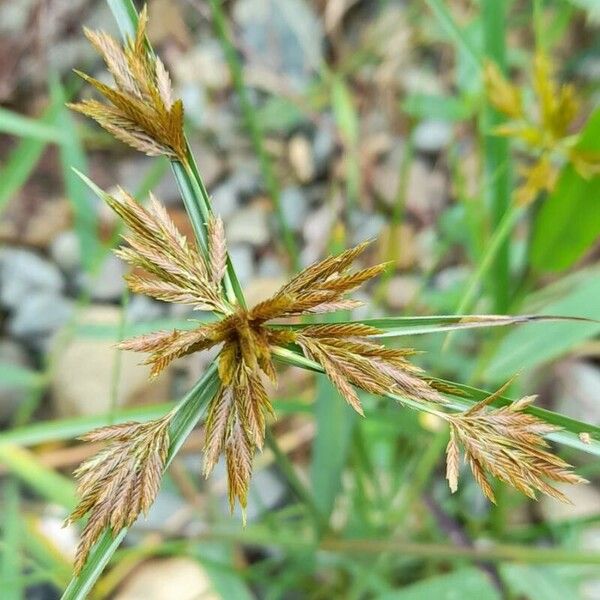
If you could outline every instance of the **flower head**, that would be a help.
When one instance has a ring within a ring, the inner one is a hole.
[[[104,32],[85,29],[86,36],[104,59],[107,67],[115,80],[113,88],[83,73],[77,72],[85,81],[89,83],[106,99],[106,103],[95,100],[86,100],[68,105],[73,109],[90,117],[118,139],[140,151],[152,156],[164,155],[182,162],[186,162],[187,150],[183,129],[183,105],[181,100],[174,100],[169,74],[161,60],[150,52],[146,39],[147,12],[145,7],[140,14],[136,35],[122,46],[113,38]]]

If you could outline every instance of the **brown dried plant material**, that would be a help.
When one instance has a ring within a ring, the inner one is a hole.
[[[160,419],[144,423],[131,422],[99,428],[81,437],[86,442],[108,442],[107,447],[99,453],[82,464],[74,474],[78,481],[79,504],[67,519],[68,524],[89,515],[76,552],[75,571],[79,572],[85,563],[91,548],[105,528],[109,527],[115,535],[121,530],[132,525],[141,512],[146,515],[158,492],[169,448],[169,425],[174,412]]]
[[[187,151],[183,128],[183,105],[181,100],[174,100],[169,74],[159,58],[150,53],[146,41],[147,12],[145,7],[140,14],[138,27],[135,38],[129,40],[122,46],[112,37],[101,31],[83,30],[91,43],[103,58],[114,79],[115,87],[111,87],[79,71],[81,77],[95,88],[109,103],[103,103],[96,100],[86,100],[68,105],[73,109],[95,120],[105,129],[121,141],[150,156],[163,155],[186,163]]]
[[[534,400],[536,396],[527,396],[507,406],[485,410],[504,390],[506,386],[464,412],[445,416],[451,427],[451,436],[447,449],[447,467],[446,474],[451,492],[457,491],[459,466],[459,443],[464,448],[465,456],[475,479],[488,499],[495,503],[495,496],[488,479],[490,474],[533,499],[537,490],[564,502],[570,502],[566,496],[546,481],[576,484],[587,482],[572,471],[573,467],[547,450],[548,444],[542,437],[561,429],[549,424],[534,416],[523,412]]]

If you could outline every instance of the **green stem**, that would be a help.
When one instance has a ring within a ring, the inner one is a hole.
[[[472,307],[481,281],[490,271],[494,261],[505,246],[508,238],[523,211],[522,207],[514,205],[512,208],[505,212],[488,245],[484,255],[480,261],[476,270],[470,278],[467,284],[466,290],[456,310],[457,315],[463,314]],[[449,333],[443,347],[447,351],[450,346],[451,339],[453,338],[453,333]]]
[[[230,34],[220,0],[210,0],[211,11],[216,32],[222,46],[232,79],[240,104],[246,128],[259,161],[262,174],[266,188],[274,207],[278,225],[282,236],[284,245],[294,271],[298,271],[300,267],[299,258],[299,253],[295,238],[286,220],[282,209],[280,197],[280,188],[274,173],[270,158],[266,151],[263,141],[263,131],[249,98],[247,88],[244,81],[242,66],[237,52],[232,43]]]
[[[170,427],[170,444],[166,467],[169,465],[204,412],[205,406],[215,393],[218,385],[218,380],[215,363],[208,368],[204,375],[187,394],[178,405]],[[60,600],[83,600],[88,597],[90,591],[125,536],[128,529],[123,529],[115,537],[107,528],[93,548],[82,571],[72,579]]]
[[[511,185],[509,161],[509,144],[507,139],[494,135],[491,131],[504,120],[488,102],[484,107],[482,118],[484,135],[484,163],[486,199],[494,229],[502,223],[509,208]],[[508,2],[504,0],[482,0],[482,13],[485,53],[487,58],[497,64],[503,73],[506,69],[506,50],[505,43],[506,17]],[[489,274],[488,285],[493,294],[495,311],[501,313],[506,311],[509,304],[510,292],[509,257],[509,245],[507,239],[499,245]]]
[[[265,439],[266,446],[270,449],[274,456],[278,467],[282,472],[294,492],[300,501],[305,505],[312,515],[315,522],[319,524],[322,529],[326,528],[326,523],[323,523],[323,517],[316,504],[313,497],[297,475],[293,465],[286,455],[280,448],[270,429],[267,429]]]

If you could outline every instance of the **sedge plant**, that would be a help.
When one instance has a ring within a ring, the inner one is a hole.
[[[367,242],[316,262],[292,277],[275,295],[248,308],[228,255],[223,223],[213,209],[183,131],[183,103],[173,97],[169,74],[146,40],[147,13],[144,8],[138,21],[132,7],[125,2],[120,5],[136,27],[122,44],[102,32],[85,32],[103,58],[115,81],[112,87],[81,73],[104,100],[85,100],[70,107],[92,118],[118,139],[151,156],[166,156],[171,162],[197,239],[188,241],[177,229],[159,200],[154,198],[144,207],[123,189],[111,196],[85,180],[120,218],[127,229],[118,254],[133,267],[126,280],[131,291],[164,301],[181,303],[213,314],[214,319],[187,330],[160,331],[121,342],[122,350],[144,353],[154,377],[176,359],[217,346],[219,357],[182,401],[160,418],[145,422],[128,422],[101,427],[83,436],[83,440],[107,444],[99,453],[83,463],[77,471],[79,503],[68,520],[72,522],[87,518],[75,559],[75,576],[63,598],[84,598],[131,524],[152,505],[160,487],[162,475],[207,406],[203,472],[208,477],[222,454],[227,466],[229,504],[246,507],[254,454],[265,442],[269,420],[275,417],[268,390],[277,379],[276,361],[324,373],[352,408],[363,416],[358,390],[392,399],[413,409],[433,414],[447,424],[451,435],[447,448],[447,477],[451,491],[457,490],[461,452],[483,492],[493,502],[491,475],[534,499],[537,491],[567,501],[555,483],[582,483],[574,468],[553,453],[545,436],[556,435],[559,425],[544,420],[530,408],[533,396],[506,405],[501,396],[505,388],[474,403],[466,400],[470,392],[429,375],[411,362],[414,350],[383,345],[382,340],[425,326],[433,323],[432,331],[503,325],[528,321],[536,317],[480,316],[434,317],[421,319],[324,322],[309,320],[311,316],[354,308],[358,303],[347,295],[384,272],[385,264],[352,268],[368,248]]]

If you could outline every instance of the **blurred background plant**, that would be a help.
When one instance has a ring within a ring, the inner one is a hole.
[[[593,166],[600,152],[598,12],[593,2],[559,0],[426,2],[267,0],[153,2],[149,2],[149,37],[170,71],[177,94],[186,106],[186,130],[216,210],[224,218],[231,257],[250,304],[275,292],[291,272],[332,251],[379,235],[372,258],[392,260],[394,267],[366,297],[369,316],[449,314],[467,311],[578,315],[600,320],[598,255],[600,178]],[[151,514],[134,526],[89,597],[429,598],[433,597],[600,598],[600,545],[597,443],[600,412],[597,323],[527,323],[519,329],[416,336],[405,343],[427,352],[419,362],[435,375],[490,389],[520,371],[509,396],[540,392],[542,405],[572,419],[563,423],[582,440],[561,451],[592,484],[563,490],[575,504],[565,507],[546,497],[536,504],[495,484],[496,507],[490,506],[466,472],[459,492],[451,497],[444,481],[444,452],[449,436],[439,421],[361,394],[368,420],[356,417],[326,380],[289,368],[274,393],[276,454],[270,449],[257,456],[246,529],[228,515],[223,464],[208,482],[201,478],[202,431],[194,432],[171,465]],[[123,337],[187,324],[188,310],[127,293],[123,280],[125,265],[110,252],[118,240],[119,226],[70,168],[74,166],[108,189],[118,181],[142,200],[153,188],[179,227],[194,237],[166,159],[141,157],[63,106],[82,90],[73,66],[103,77],[104,68],[81,33],[81,24],[119,33],[105,3],[22,0],[0,5],[0,132],[0,204],[2,337],[0,341],[0,492],[3,518],[0,573],[2,598],[58,598],[69,581],[78,530],[59,526],[75,503],[72,469],[97,449],[74,441],[91,428],[124,420],[158,418],[193,385],[215,356],[193,355],[176,363],[151,384],[137,357],[114,349]],[[545,144],[530,149],[499,135],[524,115],[538,126]],[[579,109],[560,112],[561,125],[549,132],[560,89],[576,90]],[[531,185],[531,160],[543,159],[547,167]],[[518,112],[500,101],[504,94],[520,100]]]

